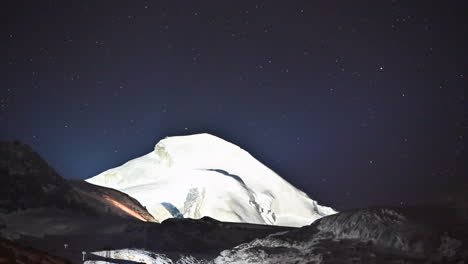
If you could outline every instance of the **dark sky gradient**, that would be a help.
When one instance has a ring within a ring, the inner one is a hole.
[[[77,179],[87,178],[152,150],[157,141],[167,136],[209,132],[241,146],[289,181],[320,201],[339,209],[380,204],[412,203],[434,199],[468,178],[466,142],[468,122],[465,94],[468,86],[468,21],[464,1],[162,1],[11,1],[2,4],[1,59],[2,86],[0,94],[0,140],[16,139],[32,145],[63,177]]]

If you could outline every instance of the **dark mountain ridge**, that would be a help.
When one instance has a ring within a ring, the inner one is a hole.
[[[139,202],[127,195],[112,189],[97,186],[81,181],[68,181],[59,176],[41,157],[28,146],[17,142],[0,142],[0,225],[7,226],[6,230],[0,230],[4,235],[17,237],[23,235],[41,236],[47,234],[54,234],[80,232],[100,222],[95,219],[102,219],[101,225],[105,226],[107,222],[124,222],[140,220],[154,222],[156,221]]]

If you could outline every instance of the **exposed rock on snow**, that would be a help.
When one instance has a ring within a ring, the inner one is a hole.
[[[170,217],[177,217],[179,212],[183,217],[198,219],[206,215],[222,221],[255,223],[262,224],[292,226],[301,226],[309,224],[319,218],[328,215],[336,213],[333,209],[318,204],[301,191],[294,187],[242,149],[220,138],[207,134],[198,134],[187,136],[168,137],[162,140],[156,145],[153,152],[128,162],[119,167],[108,170],[86,181],[90,183],[117,189],[135,198],[146,207],[153,216],[160,221]],[[168,210],[167,204],[174,210]]]
[[[468,258],[468,238],[459,234],[457,239],[446,235],[460,228],[452,225],[453,219],[450,215],[444,215],[452,220],[444,223],[434,220],[433,215],[437,213],[438,207],[416,208],[383,208],[363,209],[340,213],[322,218],[310,225],[297,229],[270,235],[265,238],[242,244],[231,249],[223,251],[213,262],[217,264],[226,263],[311,263],[324,264],[365,263],[412,263],[416,264],[429,263],[464,263]]]
[[[313,224],[319,231],[332,233],[335,239],[356,239],[365,242],[371,242],[377,245],[402,251],[422,255],[434,249],[437,238],[437,234],[435,230],[421,222],[412,221],[402,210],[385,208],[377,208],[373,209],[365,209],[346,212],[323,218]]]

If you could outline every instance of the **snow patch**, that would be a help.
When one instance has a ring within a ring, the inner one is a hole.
[[[182,256],[175,262],[164,254],[160,254],[144,250],[138,249],[120,249],[116,250],[111,250],[92,252],[91,254],[109,259],[130,261],[139,262],[147,264],[204,264],[209,262],[203,260],[199,260],[194,257],[190,256]],[[90,261],[84,263],[95,264],[100,264],[109,263],[111,262]]]

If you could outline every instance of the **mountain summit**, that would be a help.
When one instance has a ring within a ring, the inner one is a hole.
[[[290,226],[300,226],[307,225],[319,218],[336,213],[333,209],[320,205],[253,157],[246,151],[235,145],[215,136],[208,134],[197,134],[193,135],[168,137],[156,144],[154,151],[143,156],[129,161],[121,166],[108,170],[87,180],[90,183],[116,189],[128,194],[136,199],[147,208],[152,215],[160,221],[169,218],[199,218],[207,216],[223,221]]]

